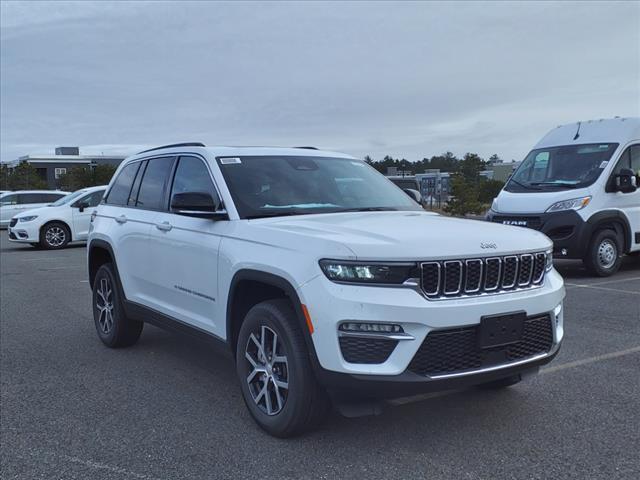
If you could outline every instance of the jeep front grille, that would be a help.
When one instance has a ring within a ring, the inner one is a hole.
[[[545,271],[546,255],[543,251],[532,254],[524,254],[468,259],[436,261],[424,262],[420,264],[421,272],[421,288],[426,296],[433,299],[476,295],[525,289],[537,287],[543,283]]]

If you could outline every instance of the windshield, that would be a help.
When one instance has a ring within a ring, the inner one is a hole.
[[[218,158],[218,161],[235,204],[241,218],[256,218],[273,216],[351,211],[403,210],[420,210],[419,206],[408,197],[405,193],[364,162],[352,159],[300,156],[255,156],[249,157]]]
[[[618,144],[614,143],[601,143],[552,147],[534,150],[529,153],[520,166],[512,176],[505,189],[511,192],[517,192],[543,190],[557,190],[586,187],[593,184],[607,165]]]
[[[86,190],[79,190],[67,195],[62,197],[50,205],[53,206],[59,206],[71,203],[72,202],[79,197],[85,193],[86,193]]]

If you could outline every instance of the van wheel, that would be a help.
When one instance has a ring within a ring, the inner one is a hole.
[[[126,317],[123,305],[122,291],[111,263],[105,263],[97,271],[93,284],[93,311],[95,327],[100,340],[107,346],[113,348],[131,346],[137,342],[144,326],[143,322],[131,319]]]
[[[597,276],[604,277],[609,276],[617,272],[620,267],[622,259],[621,242],[616,232],[610,229],[596,231],[592,238],[584,262],[585,266],[590,273]]]
[[[236,349],[236,367],[244,401],[250,413],[259,426],[272,435],[283,438],[297,435],[318,425],[324,418],[329,406],[328,395],[318,383],[314,375],[304,337],[291,304],[286,300],[278,299],[263,302],[256,305],[247,313],[239,332]]]
[[[50,222],[42,228],[40,236],[40,245],[46,249],[60,249],[66,247],[71,239],[71,235],[69,229],[64,223],[58,222]]]

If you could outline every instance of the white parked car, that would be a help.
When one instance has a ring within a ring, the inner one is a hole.
[[[69,192],[58,191],[34,190],[25,190],[19,191],[7,192],[0,194],[0,227],[6,228],[13,216],[20,213],[25,210],[36,208],[52,203],[69,194]]]
[[[551,262],[552,241],[534,230],[441,216],[425,211],[404,192],[364,162],[348,155],[306,148],[240,148],[182,144],[145,151],[123,161],[113,178],[102,202],[95,210],[88,242],[88,263],[95,326],[100,340],[111,348],[135,344],[146,322],[187,331],[225,345],[234,356],[242,396],[252,416],[261,427],[275,436],[290,436],[313,427],[324,415],[331,399],[341,412],[355,414],[372,411],[371,399],[480,385],[492,388],[511,386],[553,359],[562,342],[564,283]]]
[[[495,222],[532,228],[547,234],[554,241],[554,256],[560,258],[581,259],[592,275],[609,276],[619,270],[622,254],[640,254],[640,118],[617,118],[574,123],[554,128],[536,144],[510,179],[493,203],[488,219]]]
[[[9,240],[15,242],[28,243],[48,249],[57,249],[64,248],[69,242],[86,240],[88,235],[91,213],[90,209],[99,205],[107,186],[96,186],[75,191],[71,194],[63,197],[51,205],[23,212],[13,217],[9,226]]]

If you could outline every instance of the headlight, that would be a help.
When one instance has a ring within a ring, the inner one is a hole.
[[[38,217],[36,216],[26,216],[24,217],[19,217],[19,222],[27,222],[32,221]]]
[[[413,263],[378,263],[354,262],[338,260],[322,260],[319,262],[322,270],[328,279],[337,282],[384,284],[401,284],[410,278],[417,276],[417,272],[413,272],[417,265]]]
[[[548,208],[545,212],[553,212],[569,210],[579,210],[587,206],[591,200],[591,196],[584,197],[562,201],[555,203]]]
[[[546,254],[546,260],[545,267],[546,271],[550,271],[553,267],[553,255],[552,251],[547,251]]]

